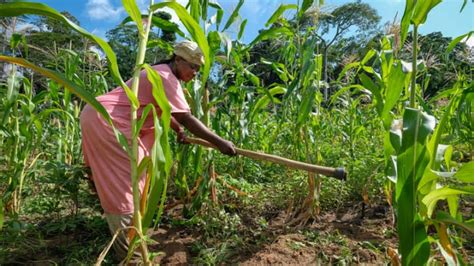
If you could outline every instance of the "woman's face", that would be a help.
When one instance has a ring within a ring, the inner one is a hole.
[[[178,78],[185,82],[187,82],[193,79],[199,71],[200,67],[199,65],[192,63],[189,62],[179,56],[177,56],[175,60],[176,60],[176,62]]]

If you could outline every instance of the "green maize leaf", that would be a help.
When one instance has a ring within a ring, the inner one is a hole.
[[[422,200],[423,204],[427,205],[427,214],[430,218],[432,214],[436,205],[439,200],[443,200],[449,197],[456,196],[458,196],[462,194],[469,194],[474,195],[474,187],[472,187],[466,186],[468,187],[460,188],[453,188],[445,187],[438,189],[432,191],[425,196]]]
[[[13,16],[18,16],[30,14],[41,15],[49,17],[60,21],[64,23],[72,29],[78,32],[82,35],[96,42],[102,49],[106,55],[109,62],[109,66],[112,75],[117,83],[120,84],[125,91],[132,105],[138,109],[139,103],[137,98],[125,83],[121,77],[118,67],[116,56],[108,43],[97,36],[90,33],[77,25],[55,10],[44,4],[27,2],[16,2],[14,3],[4,3],[0,5],[0,16],[10,17]]]
[[[189,4],[190,8],[190,14],[193,19],[197,22],[199,22],[199,19],[201,15],[201,10],[199,0],[189,0],[188,6]]]
[[[469,39],[474,33],[474,31],[471,31],[467,33],[459,36],[452,40],[448,46],[446,50],[446,54],[448,54],[452,52],[452,51],[458,43],[465,39]]]
[[[429,141],[428,145],[428,149],[431,155],[430,162],[430,169],[438,170],[438,164],[436,163],[437,159],[436,157],[438,149],[439,141],[444,130],[444,129],[448,122],[450,117],[452,116],[454,111],[452,107],[454,105],[462,91],[461,89],[457,88],[450,96],[452,97],[448,106],[433,134]],[[426,181],[422,180],[421,183],[426,183]],[[455,86],[459,86],[458,82]]]
[[[209,0],[202,0],[200,5],[201,7],[201,19],[205,21],[207,18],[208,14]]]
[[[161,78],[153,68],[148,65],[144,65],[144,67],[147,72],[147,76],[149,80],[153,87],[152,92],[153,96],[155,100],[158,104],[160,108],[161,112],[161,119],[163,122],[163,127],[164,135],[166,135],[166,139],[168,138],[168,134],[171,118],[171,107],[166,95],[165,91],[163,87]],[[171,154],[166,154],[166,160],[171,160]],[[169,150],[169,144],[167,140],[166,142],[167,144],[165,148]]]
[[[216,15],[216,28],[219,32],[220,23],[222,22],[222,20],[224,13],[223,9],[218,9]]]
[[[398,154],[400,151],[402,143],[402,130],[398,128],[393,128],[389,131],[390,143],[395,153]]]
[[[474,161],[472,161],[470,162],[465,164],[458,170],[454,176],[459,180],[463,182],[470,183],[474,182]]]
[[[368,90],[372,93],[376,100],[376,106],[377,112],[381,115],[383,110],[383,106],[384,104],[381,93],[380,88],[373,80],[364,73],[360,73],[358,76],[361,81],[364,88]]]
[[[265,27],[267,27],[275,22],[286,10],[291,9],[296,9],[299,7],[295,4],[286,4],[288,5],[281,4],[278,8],[272,15],[267,22],[266,21]]]
[[[18,65],[27,68],[31,69],[49,78],[62,85],[78,96],[84,101],[86,102],[99,112],[109,124],[112,124],[112,121],[108,113],[102,105],[96,100],[94,96],[82,88],[73,83],[69,80],[65,78],[63,74],[47,69],[37,66],[26,60],[19,58],[4,56],[0,55],[0,61],[3,61]]]
[[[26,60],[19,58],[4,56],[0,56],[0,61],[4,61],[22,66],[23,67],[28,68],[37,72],[44,76],[49,78],[60,84],[75,94],[92,107],[98,112],[99,112],[108,124],[111,125],[117,139],[121,145],[123,149],[129,153],[130,149],[129,150],[128,142],[125,136],[113,126],[113,122],[109,114],[103,106],[96,100],[94,96],[82,88],[78,86],[66,78],[63,74],[47,69],[37,66]]]
[[[400,27],[402,28],[400,30],[401,42],[402,47],[407,37],[411,19],[413,14],[413,11],[415,6],[416,0],[406,0],[406,3],[404,13],[402,18]]]
[[[368,64],[366,63],[370,61],[369,60],[373,58],[377,53],[378,52],[374,49],[370,49],[372,50],[369,50],[361,61],[360,64],[363,65]]]
[[[267,30],[262,30],[258,36],[250,43],[248,45],[243,51],[243,53],[244,53],[250,49],[251,47],[257,43],[261,42],[261,41],[273,38],[277,38],[281,36],[291,36],[294,34],[287,28],[282,27],[280,28],[271,28]]]
[[[211,53],[211,54],[215,54],[218,50],[219,51],[221,43],[221,37],[217,31],[212,31],[208,33],[207,37]]]
[[[393,67],[389,74],[386,86],[385,93],[385,104],[383,105],[383,109],[381,115],[382,119],[384,120],[384,124],[385,128],[389,128],[391,124],[392,119],[389,113],[398,101],[400,97],[404,87],[404,83],[406,76],[402,69],[402,64],[396,64],[398,65]]]
[[[137,121],[136,126],[136,130],[134,130],[133,134],[133,138],[137,138],[139,135],[139,133],[143,125],[146,120],[147,117],[153,106],[152,104],[148,104],[143,110],[140,119]]]
[[[17,33],[13,33],[10,39],[10,46],[12,49],[16,49],[20,43],[24,41],[25,39],[23,35]]]
[[[276,73],[279,77],[280,79],[286,83],[289,81],[293,80],[294,78],[288,71],[288,70],[284,64],[276,62],[272,62],[268,61],[263,58],[261,58],[260,62],[264,64],[272,65],[271,66],[272,68]]]
[[[364,87],[358,84],[354,84],[356,85],[351,85],[343,87],[336,92],[331,96],[330,105],[334,105],[335,103],[339,98],[342,95],[346,92],[352,89],[355,89],[356,93],[358,91],[364,91],[365,89]]]
[[[191,17],[183,6],[176,2],[163,2],[150,6],[151,13],[161,8],[168,7],[174,10],[181,21],[191,35],[202,51],[205,59],[205,63],[203,67],[202,78],[203,85],[206,82],[209,75],[212,62],[210,55],[210,50],[208,42],[206,37],[199,24]]]
[[[459,198],[457,196],[453,196],[451,197],[447,197],[448,207],[450,213],[452,217],[456,217],[456,215],[458,212],[459,202]]]
[[[12,67],[12,71],[8,77],[7,82],[7,91],[5,99],[6,100],[5,107],[8,108],[17,101],[19,94],[19,90],[21,78],[19,75],[16,75],[16,67]]]
[[[415,26],[418,26],[425,23],[427,16],[431,9],[432,9],[442,1],[443,0],[426,0],[422,1],[416,1],[416,4],[411,21]]]
[[[449,145],[444,154],[444,159],[446,166],[448,170],[448,172],[451,168],[451,162],[453,150],[453,147],[450,145]]]
[[[246,69],[244,71],[244,75],[245,75],[247,79],[249,79],[254,86],[259,87],[260,85],[260,80],[257,76]]]
[[[183,37],[186,35],[180,30],[178,25],[177,24],[167,20],[161,18],[153,15],[152,20],[152,25],[161,29],[165,31],[174,32]],[[126,17],[121,23],[121,24],[125,24],[130,22],[132,21],[131,17]],[[142,15],[142,19],[146,19],[148,15]]]
[[[296,78],[292,80],[288,87],[287,93],[284,95],[284,99],[286,99],[291,96],[294,90],[298,87],[299,83],[299,79]]]
[[[458,93],[456,92],[460,89],[458,83],[456,83],[454,87],[446,90],[442,92],[439,93],[430,99],[429,103],[432,104],[436,102],[441,99],[447,98],[451,98],[454,93]]]
[[[158,202],[160,199],[160,206],[158,210],[159,216],[163,210],[163,206],[166,194],[167,182],[171,168],[172,159],[168,136],[170,126],[171,114],[171,107],[167,99],[160,76],[156,72],[155,70],[148,65],[144,65],[149,80],[152,85],[152,93],[161,110],[161,116],[162,126],[161,126],[154,108],[152,108],[155,128],[155,136],[156,140],[152,149],[151,161],[153,166],[149,173],[153,181],[150,185],[151,188],[145,214],[143,218],[143,224],[145,230],[150,224],[158,206]],[[158,180],[154,179],[156,173]]]
[[[322,54],[318,54],[314,57],[315,63],[315,69],[316,75],[315,79],[317,80],[321,80],[322,78],[322,76],[323,56]]]
[[[386,166],[385,173],[387,178],[392,182],[396,184],[397,182],[397,157],[392,155],[386,161]]]
[[[279,63],[273,63],[272,61],[271,66],[272,68],[281,80],[286,83],[287,82],[289,81],[289,74],[286,69],[286,68],[283,64]]]
[[[376,72],[373,67],[363,66],[362,65],[362,69],[366,72],[372,74],[376,74]]]
[[[344,66],[343,70],[340,73],[337,80],[338,82],[346,75],[347,71],[348,71],[353,68],[360,67],[360,62],[353,62],[351,63],[350,63]]]
[[[463,3],[462,8],[461,6],[460,12],[462,12],[465,7],[467,3],[467,0],[464,0]]]
[[[230,27],[235,21],[239,15],[239,11],[244,2],[244,0],[239,0],[239,3],[238,3],[236,8],[234,9],[232,13],[229,17],[222,31],[224,31]]]
[[[445,177],[446,172],[442,172],[434,171],[430,169],[427,169],[423,176],[418,185],[418,190],[419,194],[424,195],[429,194],[432,190],[436,189],[436,181],[441,177]]]
[[[447,145],[439,144],[436,152],[434,157],[435,159],[434,163],[432,164],[431,165],[431,169],[434,170],[438,171],[440,168],[441,164],[444,160],[445,158],[445,154],[451,150],[452,152],[452,147],[451,145]]]
[[[232,41],[226,33],[219,32],[219,36],[222,43],[223,42],[226,54],[227,60],[230,60],[230,58],[232,50],[233,44],[232,46]]]
[[[142,176],[142,175],[146,169],[148,169],[149,166],[151,162],[151,160],[150,156],[145,156],[140,162],[137,168],[138,176]]]
[[[65,110],[58,108],[49,108],[51,109],[46,109],[41,111],[38,115],[34,117],[31,123],[34,123],[38,131],[38,135],[42,135],[43,129],[43,128],[42,124],[50,118],[49,116],[53,113],[56,113],[67,116],[72,120],[74,120],[74,117],[70,113]]]
[[[237,39],[240,40],[244,32],[246,24],[247,24],[248,20],[246,19],[241,23]]]
[[[414,223],[414,229],[412,237],[413,237],[414,243],[413,247],[408,255],[404,257],[402,253],[402,265],[424,265],[427,261],[429,257],[430,253],[430,245],[426,231],[425,226],[418,214]]]
[[[273,103],[273,97],[276,95],[283,94],[287,92],[286,88],[280,86],[276,86],[269,90],[266,94],[259,98],[254,106],[252,111],[250,113],[250,120],[252,120],[259,111],[267,106],[270,102],[271,100]]]
[[[452,224],[458,226],[467,232],[474,235],[474,219],[464,222],[454,218],[449,214],[443,211],[438,211],[436,214],[436,218],[432,220],[439,222],[450,224]]]
[[[136,4],[135,0],[122,0],[123,7],[130,16],[132,19],[136,24],[140,34],[144,35],[144,30],[143,26],[142,17],[139,9],[137,5]]]
[[[301,7],[300,14],[302,14],[308,10],[313,4],[314,0],[303,0],[302,6]],[[321,0],[320,0],[320,4],[321,4]]]
[[[306,90],[303,96],[302,102],[299,108],[298,112],[297,123],[297,127],[301,127],[307,119],[312,110],[313,105],[317,88],[318,87],[313,86],[309,86]]]
[[[147,48],[149,48],[158,47],[164,51],[169,54],[172,54],[174,49],[172,48],[174,47],[167,42],[161,39],[152,39],[154,40],[149,40],[147,44]]]
[[[381,79],[386,83],[390,74],[391,74],[391,70],[396,64],[393,63],[393,53],[392,51],[386,52],[388,51],[383,51],[380,56],[381,58]]]
[[[223,10],[221,5],[216,1],[214,0],[210,0],[212,1],[208,3],[210,7],[211,7],[217,10]]]
[[[397,204],[397,216],[398,218],[397,227],[400,243],[399,250],[402,257],[402,264],[407,265],[414,263],[414,265],[420,265],[425,262],[425,253],[429,251],[429,244],[426,252],[426,247],[422,234],[426,235],[426,232],[422,233],[418,227],[417,219],[417,186],[425,170],[429,163],[429,154],[426,145],[427,138],[434,128],[435,122],[434,117],[425,114],[419,110],[407,108],[404,113],[403,119],[402,142],[401,148],[397,158],[397,175],[396,192],[395,196]]]
[[[142,195],[148,197],[147,204],[145,207],[145,211],[142,220],[142,225],[144,232],[148,229],[157,210],[159,201],[164,201],[163,194],[166,190],[168,177],[166,173],[165,165],[164,161],[165,157],[161,141],[156,140],[161,140],[164,135],[163,128],[160,124],[155,108],[152,108],[153,114],[155,141],[150,154],[151,163],[149,165],[147,172],[150,179],[150,187],[148,195]],[[161,204],[158,212],[162,211]],[[160,221],[158,217],[157,222]]]
[[[304,43],[303,50],[303,55],[299,58],[302,62],[302,67],[300,71],[300,86],[304,88],[308,87],[311,81],[314,77],[314,72],[316,69],[316,64],[319,61],[315,61],[314,55],[314,51],[316,47],[316,41],[315,39],[313,40],[309,40]]]

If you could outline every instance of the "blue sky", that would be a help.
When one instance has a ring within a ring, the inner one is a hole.
[[[44,3],[59,11],[67,11],[74,15],[80,22],[82,27],[91,32],[105,38],[105,33],[119,24],[126,15],[120,0],[42,0],[37,2]],[[445,0],[433,9],[428,18],[426,25],[422,25],[419,31],[421,34],[425,34],[436,31],[441,31],[445,36],[454,37],[464,34],[474,29],[474,4],[472,0],[469,0],[463,12],[459,13],[463,0]],[[242,40],[247,43],[255,38],[259,30],[264,28],[265,23],[280,4],[297,3],[297,0],[246,0],[240,11],[241,20],[248,19],[247,26]],[[405,4],[405,0],[362,0],[377,10],[378,14],[382,17],[382,23],[393,20],[398,11],[398,20],[403,14]],[[216,0],[224,8],[224,23],[237,4],[238,0]],[[351,1],[349,0],[325,0],[325,5],[329,8],[338,6]],[[137,3],[144,11],[149,3],[149,0],[136,0]],[[237,24],[229,29],[229,34],[234,35],[238,30]],[[188,0],[177,0],[182,4],[186,4]],[[291,16],[291,14],[286,13],[285,16]],[[160,0],[155,0],[155,3],[160,2]]]

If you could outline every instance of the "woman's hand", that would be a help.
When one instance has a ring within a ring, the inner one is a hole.
[[[237,153],[234,145],[232,142],[225,140],[221,139],[223,140],[217,145],[217,147],[221,153],[231,156],[235,156]]]
[[[218,148],[221,153],[228,155],[233,156],[237,154],[233,143],[229,141],[223,139],[207,128],[200,120],[195,117],[189,112],[183,113],[174,113],[173,116],[175,120],[176,118],[176,123],[180,124],[187,128],[190,132],[196,136],[205,140],[213,144]]]
[[[180,127],[178,131],[176,131],[177,135],[177,142],[183,144],[188,144],[191,143],[187,141],[187,138],[185,133],[183,129],[183,128]]]
[[[185,134],[184,130],[181,125],[172,114],[171,119],[171,128],[176,132],[177,136],[177,142],[183,144],[189,144],[189,142],[185,139],[187,139]]]

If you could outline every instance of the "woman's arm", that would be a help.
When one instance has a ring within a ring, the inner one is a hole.
[[[188,143],[186,140],[186,136],[183,129],[178,121],[174,118],[174,114],[172,114],[171,119],[171,128],[176,132],[177,136],[177,142],[180,143]]]
[[[195,117],[189,112],[184,113],[173,113],[172,115],[176,120],[179,123],[188,129],[194,135],[210,142],[217,146],[220,151],[225,154],[230,155],[236,155],[236,151],[234,146],[232,142],[223,139],[210,130],[199,120]]]

